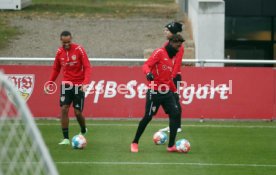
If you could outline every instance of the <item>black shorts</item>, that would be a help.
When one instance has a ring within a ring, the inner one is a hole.
[[[66,85],[61,85],[60,102],[60,106],[67,105],[71,105],[72,101],[73,102],[73,106],[74,108],[79,110],[82,111],[84,106],[84,92],[79,89],[81,88],[77,86],[73,86],[73,87],[69,89],[70,85],[64,84]]]
[[[154,91],[154,93],[150,90],[149,89],[146,95],[146,114],[150,116],[153,115],[155,115],[158,111],[159,107],[162,106],[166,114],[175,114],[179,112],[179,108],[178,106],[173,92],[169,91],[168,93],[164,94]]]

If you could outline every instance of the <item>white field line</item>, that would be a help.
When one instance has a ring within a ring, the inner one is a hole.
[[[244,125],[230,125],[212,124],[197,124],[199,125],[193,124],[185,124],[181,126],[184,127],[198,127],[202,128],[206,127],[213,128],[271,128],[275,129],[276,127],[276,126],[264,126],[254,125],[250,126]],[[90,126],[106,126],[106,127],[110,126],[127,127],[137,127],[138,125],[138,121],[137,124],[127,124],[109,123],[89,123],[85,125]],[[37,123],[38,126],[54,126],[58,125],[59,127],[60,123],[58,122],[56,123]],[[163,127],[167,125],[165,124],[150,124],[150,126],[158,126]],[[77,123],[73,123],[69,125],[78,125]]]
[[[193,163],[175,162],[91,162],[87,161],[85,162],[54,162],[57,164],[74,164],[93,165],[177,165],[196,166],[217,166],[234,167],[269,167],[276,168],[276,164],[233,164],[211,163]]]

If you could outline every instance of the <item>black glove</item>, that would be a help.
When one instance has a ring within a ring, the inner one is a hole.
[[[179,89],[178,85],[181,85],[176,82],[181,82],[182,80],[182,78],[180,74],[177,74],[176,77],[173,78],[173,81],[177,89]]]
[[[176,101],[179,101],[179,95],[176,91],[174,94],[174,98],[175,96]]]
[[[150,71],[146,76],[147,80],[149,81],[153,81],[154,79],[154,77],[152,73]]]

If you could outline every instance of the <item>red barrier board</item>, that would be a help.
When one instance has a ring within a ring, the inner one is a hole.
[[[275,95],[276,83],[276,71],[271,68],[208,68],[186,67],[182,69],[182,76],[183,80],[182,87],[179,93],[183,111],[182,118],[201,118],[224,119],[272,119],[276,113]],[[141,67],[116,66],[96,66],[92,68],[92,76],[89,93],[86,98],[85,102],[84,113],[86,117],[126,118],[139,117],[143,116],[145,105],[145,92],[147,88],[147,82],[143,73]],[[61,74],[57,80],[58,90],[54,94],[48,95],[44,93],[43,88],[48,79],[51,72],[51,66],[1,65],[0,67],[15,85],[27,102],[31,111],[35,117],[56,117],[60,116],[59,101]],[[166,117],[162,109],[156,117]],[[69,114],[73,117],[72,108]],[[118,92],[119,87],[123,93]]]

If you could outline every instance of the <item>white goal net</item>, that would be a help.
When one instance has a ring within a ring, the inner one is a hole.
[[[55,166],[46,146],[27,106],[22,98],[18,93],[14,86],[7,78],[4,74],[0,72],[0,175],[45,175],[56,175],[58,174]]]

